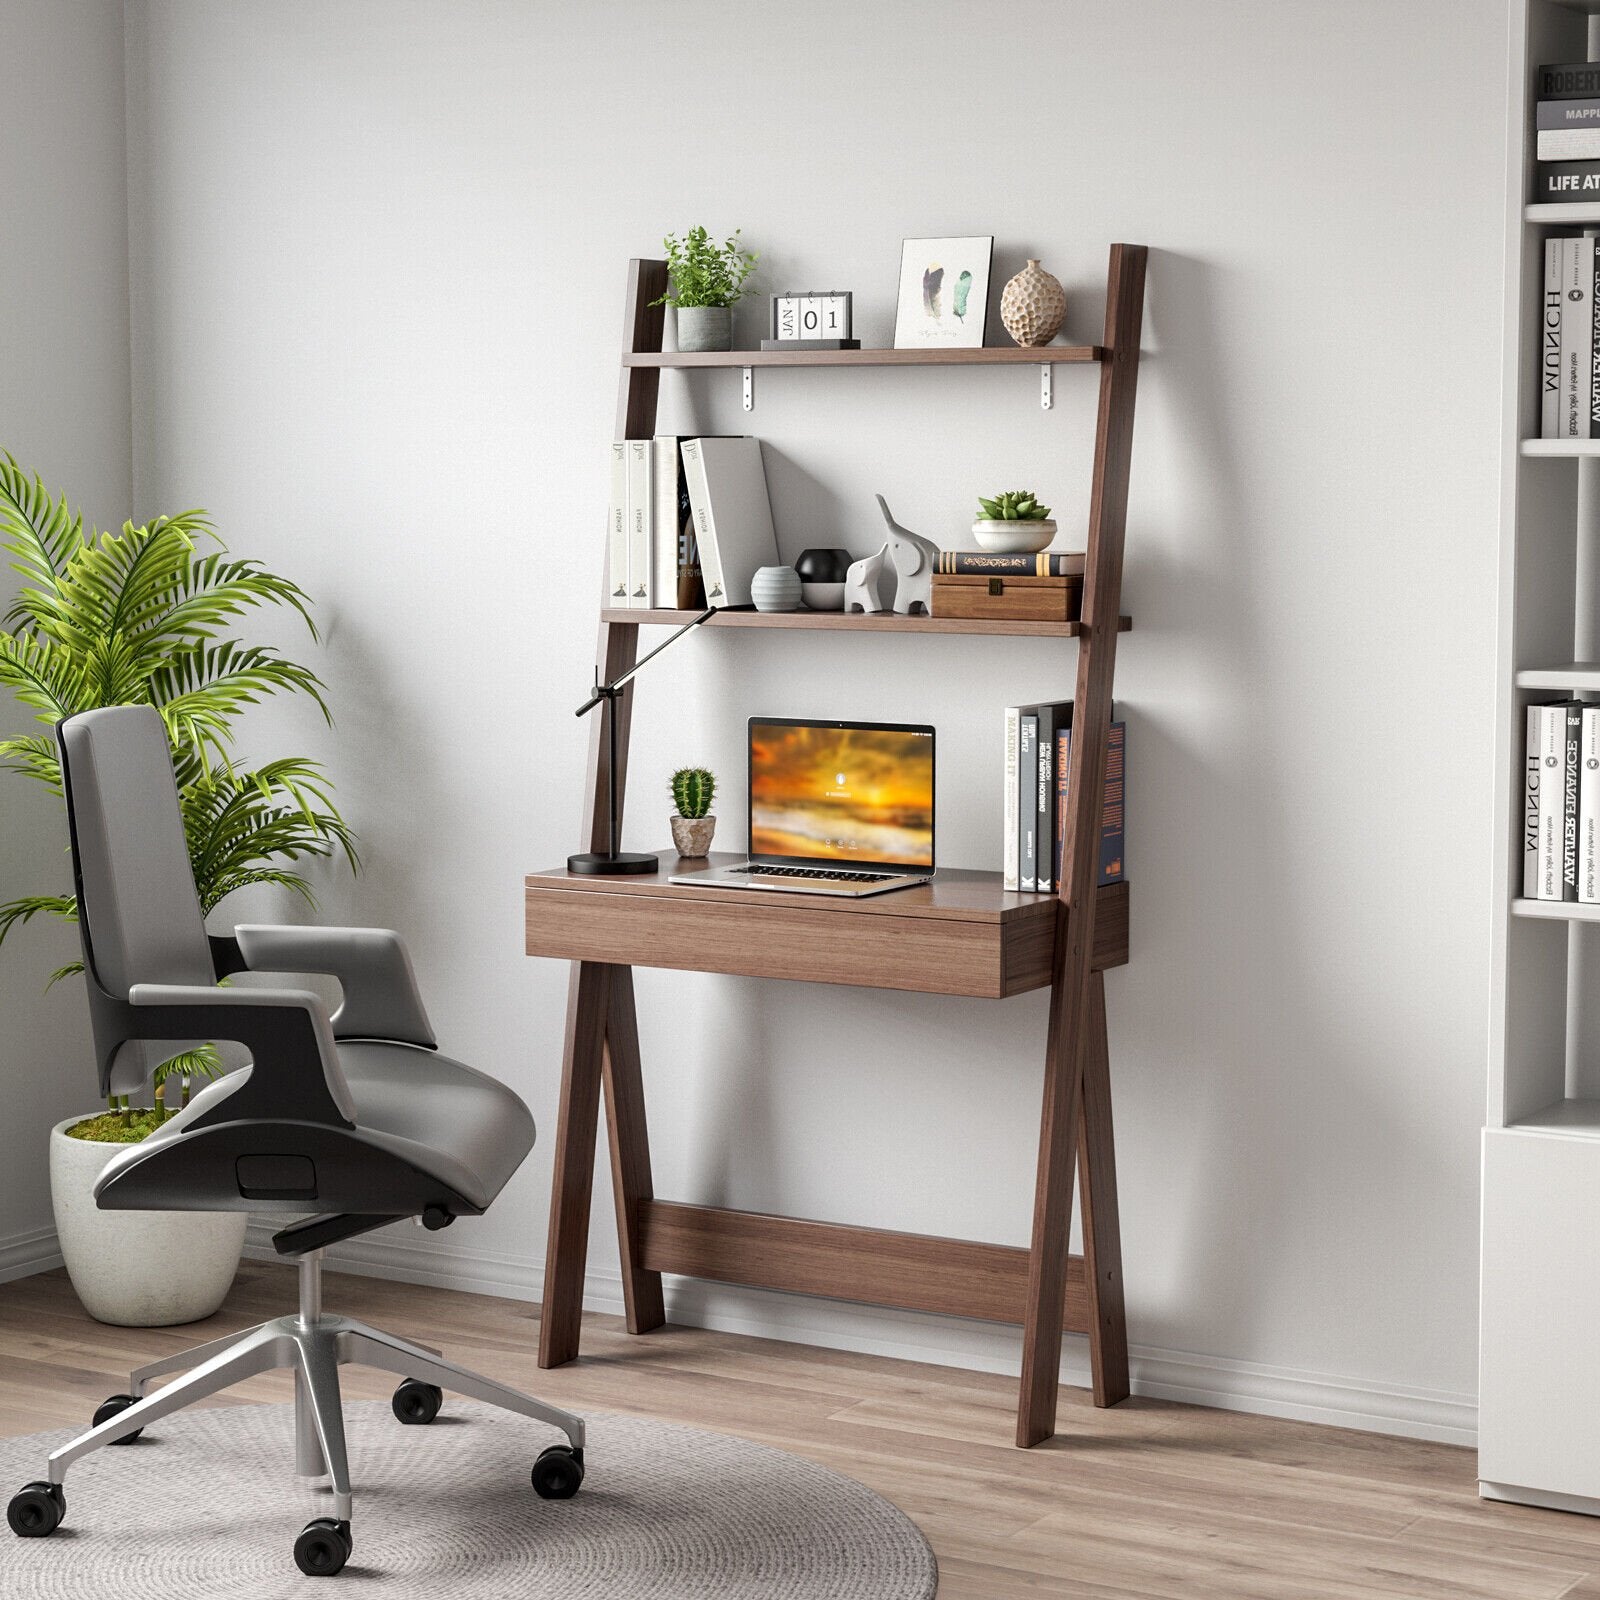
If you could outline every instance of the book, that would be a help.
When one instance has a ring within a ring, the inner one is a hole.
[[[1562,238],[1551,238],[1545,244],[1545,284],[1541,328],[1541,437],[1551,439],[1559,437],[1560,419],[1561,330],[1562,314],[1561,273]]]
[[[1056,852],[1052,845],[1055,838],[1057,742],[1058,730],[1070,726],[1073,701],[1040,704],[1036,709],[1038,717],[1037,812],[1038,845],[1036,849],[1036,876],[1035,887],[1038,892],[1053,892],[1056,886]]]
[[[628,551],[627,526],[627,476],[626,441],[614,441],[611,448],[610,483],[607,529],[607,603],[614,607],[625,607],[628,603],[627,563]]]
[[[1534,203],[1557,203],[1600,199],[1600,160],[1590,161],[1546,162],[1537,164],[1533,197]]]
[[[1560,427],[1558,438],[1588,438],[1590,423],[1590,380],[1592,356],[1595,240],[1591,237],[1562,239],[1561,266],[1562,293]]]
[[[683,440],[681,452],[709,607],[750,606],[752,577],[760,567],[778,564],[779,558],[759,439],[751,437],[707,437]]]
[[[1565,726],[1565,702],[1554,705],[1535,705],[1528,708],[1525,778],[1524,856],[1524,898],[1561,900],[1561,836],[1563,817]]]
[[[1035,786],[1038,760],[1037,749],[1039,722],[1037,711],[1032,707],[1022,709],[1019,726],[1018,765],[1018,793],[1019,887],[1024,892],[1035,892],[1037,879],[1038,812]]]
[[[1125,880],[1125,807],[1126,785],[1125,767],[1126,729],[1124,721],[1113,721],[1109,731],[1097,882],[1102,886]],[[1055,839],[1057,889],[1064,884],[1066,816],[1071,730],[1069,726],[1058,733]]]
[[[1019,828],[1018,770],[1021,706],[1006,707],[1004,723],[1004,770],[1002,841],[1002,880],[1004,890],[1013,891],[1019,890]]]
[[[648,608],[652,605],[653,447],[651,440],[628,440],[627,445],[628,470],[627,474],[628,564],[627,605],[633,608]]]
[[[1583,903],[1600,904],[1600,706],[1584,705],[1581,710],[1578,848],[1578,900]]]
[[[1537,130],[1535,135],[1536,159],[1542,162],[1586,161],[1600,159],[1600,126],[1581,126]]]
[[[653,468],[652,511],[654,530],[652,593],[654,605],[664,608],[676,608],[679,604],[680,551],[684,500],[679,436],[656,435],[653,440]]]
[[[1575,902],[1578,898],[1579,860],[1578,832],[1579,822],[1580,750],[1581,745],[1583,704],[1572,700],[1564,708],[1563,790],[1561,851],[1562,859],[1562,900]]]
[[[1587,97],[1583,98],[1570,98],[1542,99],[1536,104],[1535,125],[1537,131],[1587,127],[1600,127],[1600,98]]]
[[[1535,93],[1538,100],[1600,98],[1600,63],[1581,62],[1568,64],[1545,65],[1538,68],[1535,77]]]
[[[1042,577],[1081,576],[1085,573],[1086,554],[1081,552],[1002,553],[946,550],[939,552],[935,571],[942,575],[1006,575]]]

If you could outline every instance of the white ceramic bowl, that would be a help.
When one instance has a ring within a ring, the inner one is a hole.
[[[979,519],[972,524],[974,537],[982,549],[994,553],[1035,553],[1043,550],[1052,542],[1058,526],[1053,519],[1027,521],[1016,520]]]
[[[845,583],[802,582],[801,591],[804,605],[809,609],[817,611],[842,611],[844,603]]]

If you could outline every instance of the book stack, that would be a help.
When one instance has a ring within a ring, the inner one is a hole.
[[[1600,201],[1600,63],[1583,63],[1539,67],[1536,77],[1535,137],[1537,162],[1533,200],[1537,203]]]
[[[1540,348],[1541,437],[1548,439],[1586,439],[1600,436],[1600,387],[1595,364],[1600,355],[1600,339],[1596,335],[1596,251],[1593,237],[1555,237],[1546,241]]]
[[[779,562],[759,440],[746,437],[683,438],[660,434],[652,439],[612,442],[607,555],[607,606],[628,609],[691,609],[750,604],[750,580],[757,568]]]
[[[1067,780],[1072,728],[1072,701],[1008,707],[1005,713],[1004,844],[1003,881],[1004,889],[1051,893],[1061,888],[1065,837]],[[1102,886],[1124,880],[1125,723],[1114,720],[1110,729],[1102,818],[1098,881]]]
[[[1524,898],[1600,904],[1600,706],[1570,701],[1530,706],[1527,713],[1527,742],[1524,771]]]

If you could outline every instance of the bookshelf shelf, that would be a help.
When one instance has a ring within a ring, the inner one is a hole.
[[[1574,227],[1600,225],[1600,202],[1557,202],[1531,203],[1524,207],[1524,219],[1530,223]]]
[[[1103,362],[1110,354],[1106,346],[1063,346],[987,347],[972,349],[898,349],[890,348],[847,350],[744,350],[701,352],[628,351],[621,356],[624,368],[860,367],[1083,364]]]
[[[1515,686],[1520,689],[1565,692],[1593,691],[1600,692],[1600,662],[1584,661],[1538,668],[1522,669],[1515,674]]]
[[[1600,922],[1600,905],[1578,902],[1517,898],[1510,904],[1513,915],[1521,917],[1572,922]]]
[[[1600,439],[1523,439],[1520,445],[1520,455],[1533,458],[1577,458],[1600,457]]]
[[[1519,1132],[1545,1133],[1600,1138],[1600,1099],[1580,1099],[1564,1098],[1547,1105],[1531,1115],[1516,1119],[1507,1125]]]
[[[1085,631],[1080,622],[1022,621],[905,616],[890,613],[862,614],[802,611],[778,613],[732,608],[719,611],[705,626],[719,628],[765,628],[854,632],[863,635],[893,633],[954,634],[1002,636],[1077,637]],[[614,624],[683,626],[700,614],[692,611],[607,608],[602,611],[602,621]],[[1130,631],[1133,619],[1121,616],[1119,631]]]

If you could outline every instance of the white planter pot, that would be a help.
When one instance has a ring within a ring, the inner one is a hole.
[[[1036,553],[1045,549],[1052,542],[1058,526],[1053,519],[1037,520],[1014,520],[978,519],[973,524],[974,537],[982,549],[995,553]]]
[[[83,1118],[73,1117],[55,1126],[50,1135],[50,1176],[55,1223],[69,1277],[85,1309],[98,1321],[119,1326],[150,1327],[187,1323],[209,1317],[220,1307],[232,1284],[242,1252],[248,1218],[245,1212],[99,1211],[93,1196],[94,1185],[106,1164],[128,1146],[70,1138],[65,1131]]]

